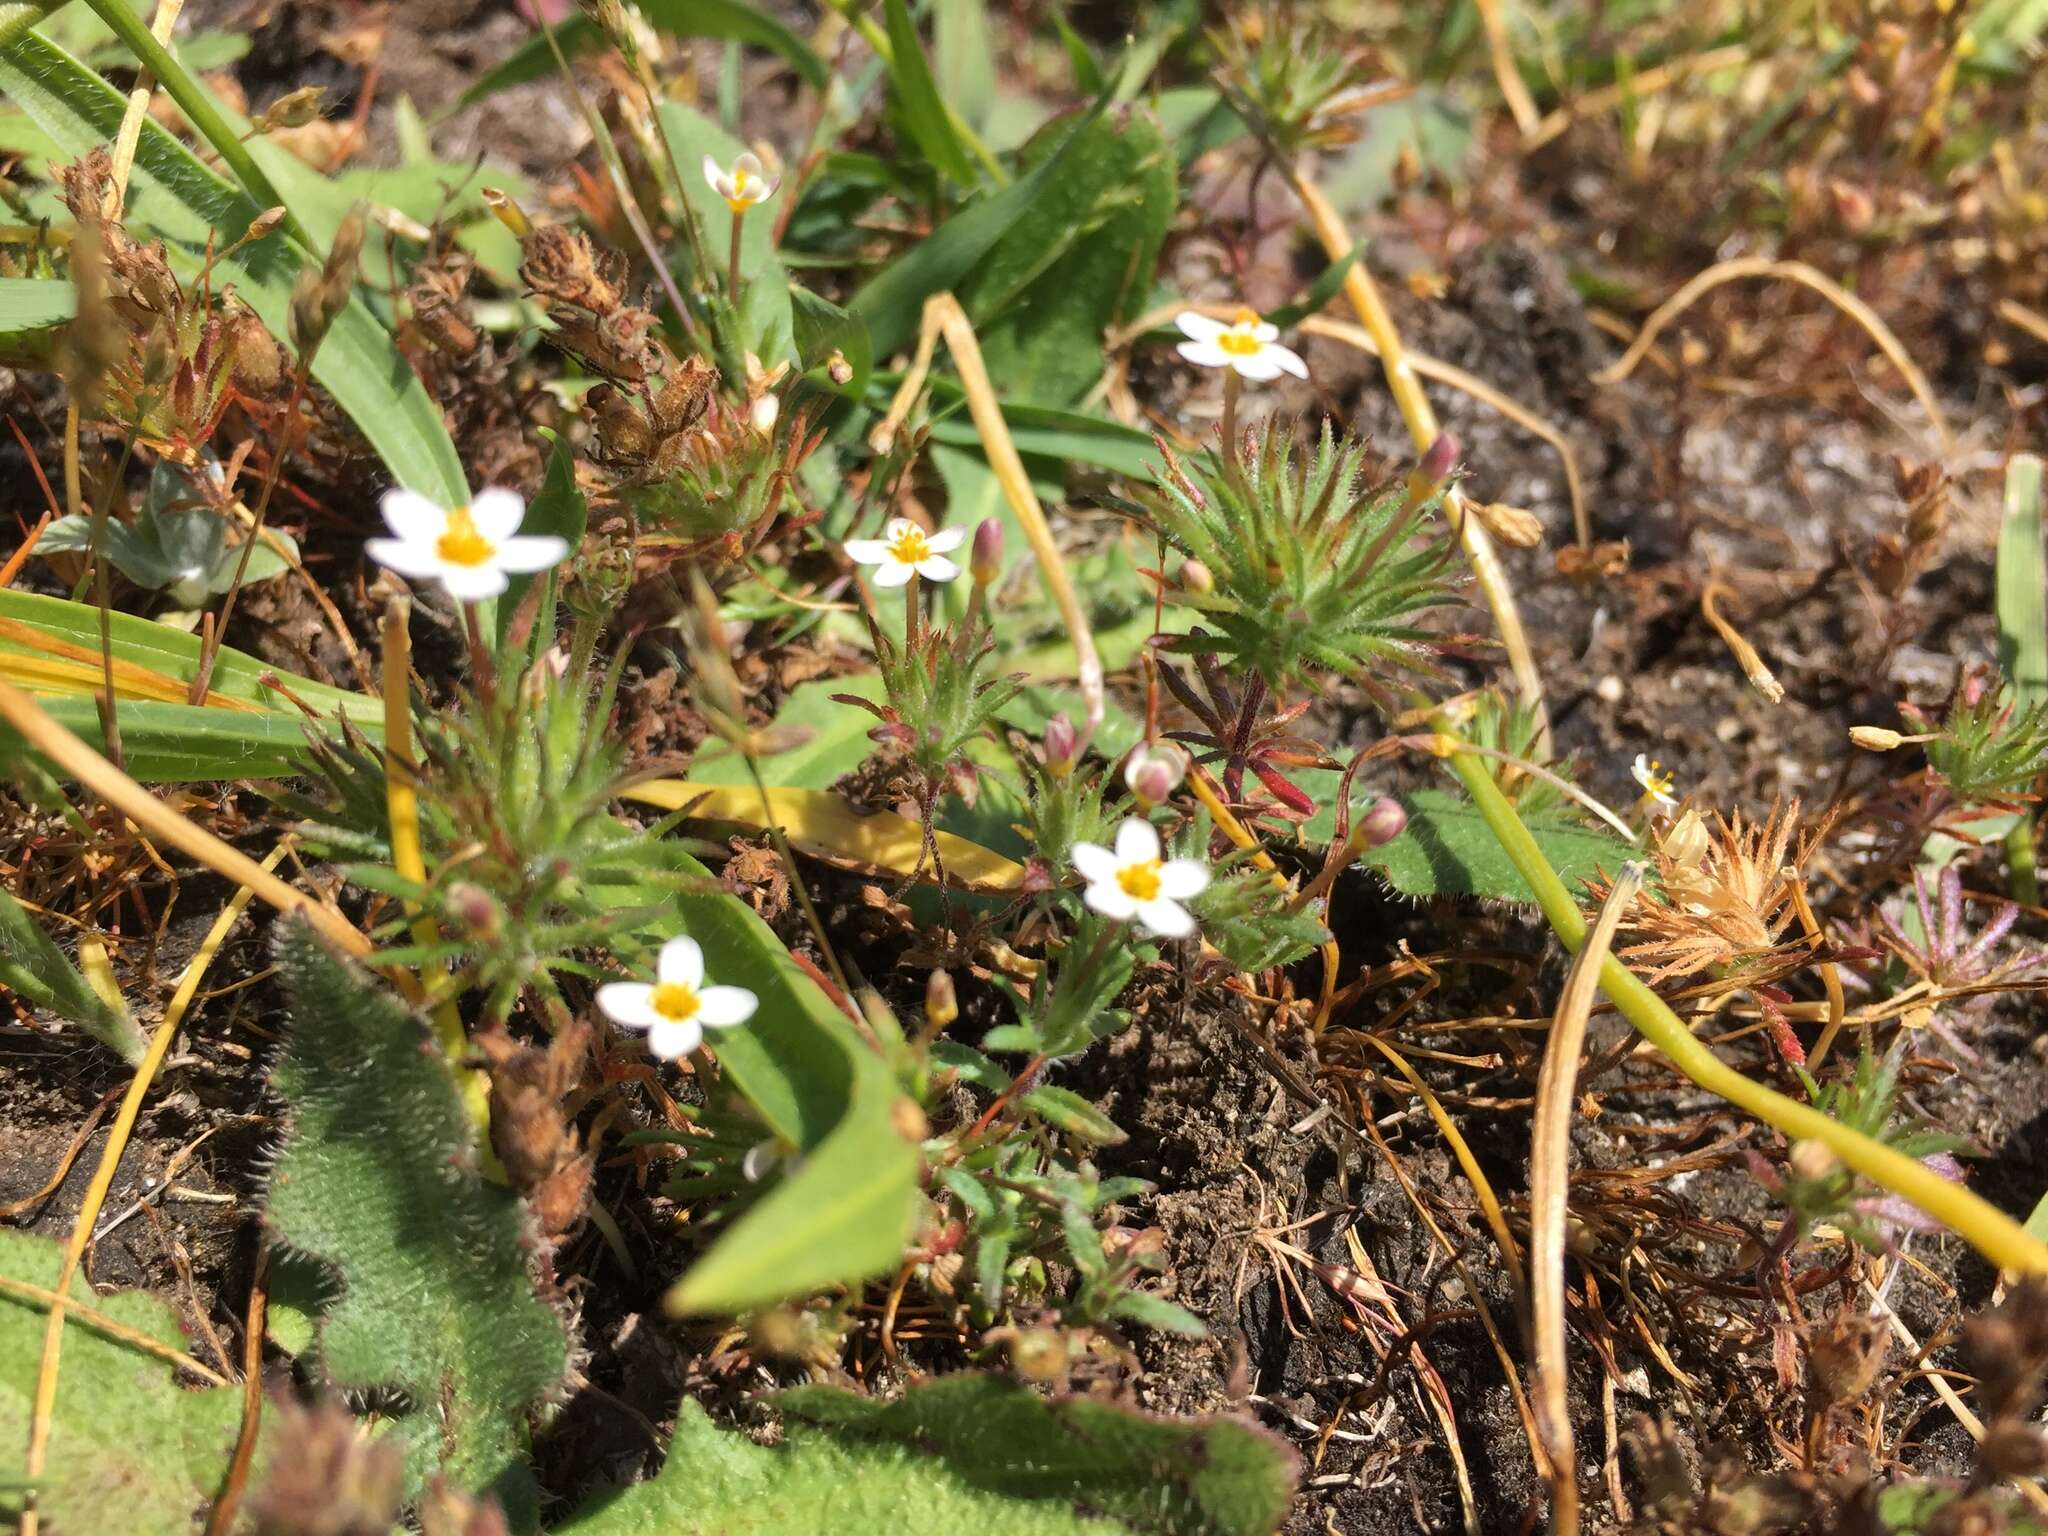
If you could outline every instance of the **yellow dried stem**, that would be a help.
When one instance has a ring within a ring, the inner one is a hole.
[[[1620,359],[1594,375],[1594,382],[1604,385],[1618,382],[1631,374],[1669,323],[1704,294],[1728,282],[1755,277],[1782,279],[1800,284],[1818,293],[1857,322],[1901,374],[1928,417],[1947,456],[1954,457],[1956,447],[1952,432],[1928,381],[1883,320],[1868,305],[1816,269],[1804,263],[1751,257],[1720,262],[1698,274],[1654,311]]]
[[[1630,862],[1618,876],[1567,976],[1545,1045],[1533,1109],[1529,1179],[1533,1398],[1537,1423],[1551,1467],[1550,1529],[1554,1536],[1576,1536],[1579,1524],[1575,1442],[1569,1412],[1565,1301],[1570,1132],[1573,1098],[1590,1011],[1597,994],[1600,968],[1608,954],[1617,925],[1642,885],[1644,866]]]
[[[118,222],[123,215],[126,187],[130,178],[144,120],[156,87],[154,76],[145,64],[138,68],[113,149],[111,164],[112,175],[103,204],[103,217],[110,222]],[[159,0],[151,27],[151,34],[159,44],[168,45],[185,0]]]
[[[1475,0],[1487,38],[1491,66],[1503,99],[1510,111],[1524,140],[1528,140],[1540,127],[1540,115],[1518,69],[1505,17],[1501,13],[1500,0]]]

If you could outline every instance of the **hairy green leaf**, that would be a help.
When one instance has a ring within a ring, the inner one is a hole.
[[[456,1083],[425,1024],[377,981],[335,955],[302,923],[286,927],[279,956],[290,1001],[286,1043],[271,1083],[289,1109],[288,1129],[268,1187],[264,1221],[273,1241],[326,1265],[337,1290],[320,1315],[317,1363],[327,1382],[346,1391],[399,1396],[386,1410],[406,1445],[408,1488],[415,1494],[436,1471],[462,1490],[492,1490],[521,1529],[534,1525],[534,1490],[525,1459],[529,1416],[564,1379],[569,1349],[562,1321],[533,1289],[522,1209],[516,1196],[483,1180]]]
[[[656,1480],[595,1499],[559,1530],[565,1536],[781,1536],[798,1531],[983,1530],[1009,1536],[1106,1536],[1134,1531],[1156,1536],[1265,1536],[1285,1517],[1295,1478],[1293,1455],[1269,1434],[1234,1419],[1163,1420],[1083,1397],[1046,1401],[1015,1382],[963,1373],[913,1388],[897,1403],[878,1402],[838,1388],[802,1388],[777,1396],[788,1418],[783,1446],[771,1450],[715,1426],[697,1403],[685,1401],[666,1463]]]
[[[195,1512],[216,1495],[235,1444],[242,1412],[240,1389],[184,1390],[175,1367],[74,1319],[66,1326],[54,1419],[37,1501],[43,1520],[53,1532],[134,1536],[192,1536]],[[9,1448],[0,1462],[0,1512],[19,1509],[20,1457],[25,1446],[47,1319],[45,1308],[14,1296],[0,1295],[0,1441]],[[141,1292],[98,1296],[82,1274],[74,1274],[68,1295],[116,1323],[181,1350],[191,1347],[172,1308]],[[48,1290],[57,1284],[63,1251],[51,1240],[0,1230],[0,1275]]]

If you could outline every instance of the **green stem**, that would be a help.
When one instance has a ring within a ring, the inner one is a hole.
[[[2000,1268],[2024,1272],[2048,1272],[2048,1247],[2027,1234],[2020,1224],[1979,1197],[1917,1161],[1734,1070],[1696,1039],[1662,999],[1619,961],[1610,955],[1600,967],[1600,987],[1640,1034],[1695,1083],[1791,1137],[1821,1142],[1848,1166],[1943,1223]],[[1578,951],[1589,927],[1579,907],[1479,758],[1455,751],[1447,759],[1488,826],[1533,892],[1550,925],[1570,951]]]
[[[2035,860],[2034,836],[2035,824],[2032,812],[2022,812],[2005,840],[2005,851],[2008,868],[2009,893],[2013,900],[2025,906],[2040,906],[2041,896]]]
[[[291,237],[310,250],[314,248],[292,211],[211,99],[164,45],[154,37],[141,15],[120,0],[86,0],[90,7],[135,55],[139,63],[144,66],[262,208],[284,207],[283,226]]]

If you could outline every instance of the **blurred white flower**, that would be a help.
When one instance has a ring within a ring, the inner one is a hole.
[[[704,157],[704,174],[709,185],[724,199],[735,214],[740,214],[773,195],[779,186],[779,178],[768,178],[758,157],[749,152],[738,155],[730,172],[721,169],[714,158],[708,154]]]
[[[668,941],[659,952],[656,983],[614,982],[599,987],[596,998],[599,1007],[614,1023],[626,1028],[647,1030],[651,1053],[665,1061],[686,1054],[701,1044],[704,1027],[729,1028],[743,1023],[755,1013],[759,1001],[752,991],[730,985],[704,985],[704,961],[701,947],[691,939],[679,936]]]
[[[1675,776],[1665,771],[1660,762],[1638,753],[1631,768],[1632,775],[1644,792],[1643,798],[1665,808],[1676,808],[1678,801],[1675,792]]]
[[[1230,325],[1193,311],[1181,312],[1175,322],[1188,339],[1177,344],[1180,356],[1203,367],[1230,368],[1244,378],[1264,383],[1286,373],[1305,380],[1309,375],[1301,356],[1277,343],[1278,329],[1249,308],[1240,307]]]
[[[1083,899],[1091,910],[1117,921],[1135,921],[1150,935],[1166,938],[1185,938],[1195,931],[1196,921],[1181,903],[1205,889],[1211,877],[1202,863],[1191,859],[1164,859],[1158,834],[1147,821],[1134,817],[1125,819],[1118,828],[1114,850],[1090,843],[1075,843],[1071,855],[1073,865],[1087,883]]]
[[[436,578],[457,600],[476,601],[506,591],[510,574],[531,574],[557,565],[570,551],[565,539],[552,535],[519,535],[525,508],[523,498],[509,490],[493,488],[478,492],[469,505],[448,509],[417,492],[397,488],[385,493],[379,506],[394,537],[369,539],[366,552],[380,564],[409,578]]]
[[[959,546],[967,536],[965,529],[942,529],[928,534],[911,519],[899,517],[888,522],[883,539],[849,539],[844,546],[849,557],[859,563],[878,567],[874,580],[878,587],[891,588],[905,586],[914,574],[932,582],[947,583],[957,578],[962,568],[945,555]]]

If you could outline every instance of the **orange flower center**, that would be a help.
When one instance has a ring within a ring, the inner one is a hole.
[[[904,531],[890,545],[890,556],[900,564],[915,566],[933,555],[926,536],[922,530],[914,527]]]
[[[662,982],[655,986],[651,999],[654,1011],[673,1024],[683,1022],[694,1016],[700,1009],[700,999],[696,991],[686,983]]]
[[[1147,902],[1158,899],[1161,889],[1160,871],[1163,861],[1155,859],[1124,866],[1118,870],[1116,878],[1119,886],[1125,894],[1138,901]]]
[[[437,541],[436,550],[440,558],[451,564],[468,567],[480,566],[489,560],[495,551],[495,546],[478,531],[467,507],[461,507],[449,511],[444,532]]]

